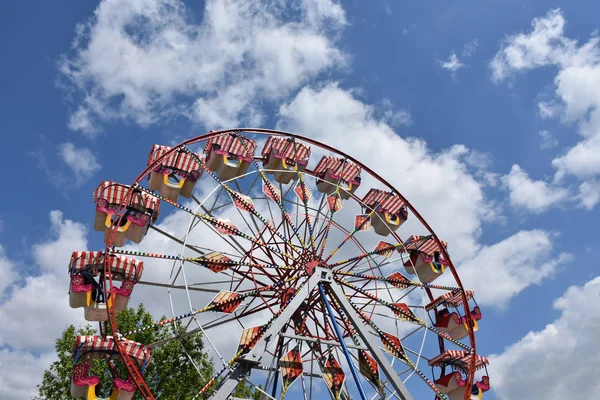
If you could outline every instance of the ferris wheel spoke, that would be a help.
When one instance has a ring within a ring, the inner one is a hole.
[[[327,263],[347,242],[354,237],[355,234],[360,231],[362,226],[367,223],[374,214],[378,206],[392,196],[392,193],[389,193],[386,197],[379,202],[374,204],[372,207],[372,209],[367,216],[359,225],[354,228],[350,234],[345,237],[339,245],[335,247],[333,251],[323,260]],[[334,265],[329,265],[332,266]]]
[[[282,213],[285,220],[292,228],[295,232],[295,227],[293,222],[283,203],[283,198],[276,198],[281,196],[273,196],[273,200],[277,203]],[[256,171],[259,173],[264,185],[266,185],[269,191],[274,191],[273,183],[269,180],[254,158],[252,158],[252,162],[255,167]],[[241,143],[245,150],[247,155],[250,154],[248,147],[246,143],[246,140],[238,131],[236,136],[240,139]],[[295,235],[300,242],[302,247],[306,247],[303,242],[299,235]]]
[[[402,251],[406,246],[410,244],[414,244],[425,241],[431,239],[433,235],[424,236],[414,240],[410,241],[405,241],[400,243],[394,244],[390,244],[389,246],[381,247],[368,252],[343,260],[334,263],[330,263],[329,266],[332,268],[354,262],[365,258],[374,255],[379,255],[383,253],[396,250],[397,251]]]
[[[333,273],[339,280],[342,277],[353,277],[361,279],[385,282],[390,284],[396,287],[408,286],[421,287],[433,289],[437,289],[449,291],[461,291],[460,288],[442,285],[438,285],[419,282],[412,281],[408,280],[403,280],[386,277],[367,275],[355,273],[340,271],[333,271]]]
[[[397,306],[360,289],[353,285],[338,278],[333,278],[340,284],[358,291],[364,295],[369,297],[373,300],[387,307],[395,313],[401,316],[411,322],[417,324],[430,331],[442,338],[449,341],[458,346],[468,351],[472,351],[470,347],[457,340],[453,339],[447,334],[429,325],[415,315],[407,312]]]
[[[202,169],[214,179],[227,194],[231,197],[232,201],[236,201],[240,203],[245,207],[245,211],[249,212],[261,221],[267,229],[268,229],[274,234],[280,237],[282,240],[287,241],[287,239],[280,234],[256,209],[256,208],[236,191],[229,187],[226,183],[219,179],[217,175],[206,166],[205,162],[192,152],[186,147],[182,146],[183,151],[187,152],[200,165]],[[285,212],[285,208],[282,206],[282,212]],[[264,174],[260,170],[259,173]],[[218,195],[216,201],[218,199]],[[289,215],[285,214],[289,217]]]

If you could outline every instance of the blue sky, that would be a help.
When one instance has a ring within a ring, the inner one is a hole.
[[[50,362],[53,336],[74,319],[61,299],[42,306],[34,301],[67,291],[66,262],[72,249],[101,246],[100,237],[91,232],[92,192],[101,179],[129,182],[143,169],[151,143],[172,144],[215,128],[255,125],[286,128],[326,141],[338,141],[345,151],[374,167],[397,186],[450,244],[458,270],[483,300],[484,316],[478,336],[478,351],[493,356],[491,399],[540,399],[549,397],[551,388],[542,385],[560,378],[576,383],[584,399],[600,388],[585,364],[592,366],[580,355],[596,353],[592,339],[600,330],[590,319],[599,318],[598,232],[600,192],[600,49],[597,33],[599,5],[591,1],[490,1],[422,2],[305,0],[292,3],[285,9],[251,0],[194,2],[159,0],[133,1],[126,6],[111,2],[24,1],[0,6],[0,41],[5,54],[0,70],[3,77],[0,95],[3,145],[0,149],[7,173],[19,169],[17,188],[6,190],[0,209],[0,271],[9,278],[0,287],[0,314],[6,322],[22,312],[33,316],[49,307],[43,323],[27,326],[29,319],[14,321],[12,328],[0,328],[0,368],[8,383],[0,397],[27,398],[44,367]],[[374,141],[391,146],[408,144],[407,162],[421,167],[406,172],[427,180],[437,195],[433,197],[396,175],[375,153],[361,153],[360,144]],[[240,18],[232,28],[233,16],[247,16],[245,6],[269,13],[270,22]],[[30,363],[32,374],[27,380],[11,369],[15,362]],[[426,176],[428,162],[449,174]],[[557,383],[553,398],[570,392],[568,384]],[[560,362],[547,354],[560,345]],[[16,338],[20,332],[49,338]],[[357,144],[340,143],[346,133]],[[161,6],[158,15],[147,11]]]

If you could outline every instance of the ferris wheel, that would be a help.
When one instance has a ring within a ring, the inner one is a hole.
[[[146,399],[155,399],[144,373],[156,348],[192,335],[201,335],[217,366],[215,375],[201,377],[201,383],[187,398],[228,399],[240,381],[252,384],[261,399],[379,399],[481,399],[490,386],[486,358],[476,353],[475,335],[482,315],[471,291],[464,289],[449,256],[447,243],[441,240],[404,196],[367,166],[331,146],[292,133],[263,129],[236,129],[210,132],[172,147],[153,144],[145,170],[129,185],[104,180],[94,192],[95,210],[94,230],[104,233],[105,250],[73,252],[69,266],[71,307],[84,309],[85,320],[100,322],[100,335],[76,337],[71,395],[76,398],[96,399],[96,387],[102,378],[90,372],[95,359],[108,362],[113,373],[110,399],[131,400],[137,391]],[[131,295],[136,301],[162,304],[170,317],[126,331],[119,327],[116,315],[126,309]],[[158,343],[138,343],[131,338],[145,331],[167,329],[176,323],[183,329]]]

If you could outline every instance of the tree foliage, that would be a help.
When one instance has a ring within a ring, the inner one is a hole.
[[[180,324],[173,324],[168,327],[146,330],[127,338],[147,345],[166,341],[152,348],[152,360],[145,370],[144,377],[152,392],[160,399],[190,399],[216,374],[212,360],[206,353],[201,335],[196,334],[183,337],[184,329]],[[91,325],[78,329],[71,325],[64,330],[62,334],[55,342],[55,349],[58,360],[52,363],[49,369],[45,371],[42,382],[38,387],[38,399],[57,400],[70,399],[70,388],[73,363],[73,344],[77,335],[93,335],[98,333]],[[134,331],[137,327],[153,324],[153,318],[141,304],[137,309],[130,308],[117,314],[117,319],[120,332]],[[109,397],[112,385],[112,379],[107,361],[95,360],[90,373],[98,376],[101,382],[96,391],[97,397]],[[232,395],[243,398],[254,398],[255,392],[243,381]],[[128,372],[122,363],[117,363],[117,370],[120,378],[125,379]],[[174,336],[179,336],[178,340],[166,340]],[[136,393],[135,399],[143,398],[140,394]]]

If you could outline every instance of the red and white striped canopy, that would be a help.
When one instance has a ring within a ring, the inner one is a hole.
[[[97,336],[77,336],[73,349],[73,353],[76,354],[78,350],[80,354],[90,352],[96,352],[111,353],[118,352],[114,341],[114,337],[110,336],[106,336],[104,339]],[[145,345],[123,338],[120,342],[125,346],[125,350],[128,355],[141,363],[149,364],[151,359],[151,348],[145,346]]]
[[[182,150],[177,150],[172,153],[161,161],[160,165],[166,167],[172,168],[189,173],[196,171],[200,173],[201,168],[198,162],[188,153]],[[148,165],[152,164],[166,153],[171,150],[171,147],[162,145],[154,144],[148,158]],[[199,159],[201,157],[196,154]]]
[[[371,188],[362,200],[363,203],[371,207],[378,204],[378,207],[391,214],[395,214],[405,207],[404,202],[396,194],[377,189]]]
[[[428,311],[432,310],[441,304],[445,304],[451,306],[457,307],[463,304],[462,293],[459,291],[455,292],[449,292],[442,295],[437,298],[425,306],[425,310]],[[466,290],[465,294],[468,300],[472,299],[474,294],[472,290]]]
[[[439,252],[441,257],[443,258],[443,254],[441,249],[433,237],[427,239],[423,239],[425,236],[413,235],[404,243],[404,249],[409,250],[417,250],[426,254],[429,256],[433,256],[435,252]],[[447,249],[447,242],[441,240],[441,242],[445,249]]]
[[[270,136],[267,141],[261,153],[264,158],[272,152],[270,151],[275,151],[275,154],[285,158],[293,160],[301,164],[306,165],[311,153],[311,148],[297,141],[293,138]]]
[[[447,350],[429,361],[429,366],[434,366],[451,365],[460,370],[466,373],[470,365],[473,355],[465,351],[453,350]],[[489,364],[489,360],[485,357],[478,355],[475,361],[475,370],[478,370],[484,367],[484,365]]]
[[[110,254],[108,258],[113,274],[117,274],[121,275],[123,280],[138,280],[141,278],[144,266],[143,265],[143,261],[120,255]],[[102,268],[104,260],[104,251],[74,251],[72,254],[69,267],[69,273],[75,274],[81,271],[87,266],[92,265],[96,267]]]
[[[345,164],[343,159],[331,156],[323,156],[317,165],[314,171],[315,175],[319,176],[329,170],[334,178],[340,178],[345,181],[354,184],[359,184],[361,168],[355,164],[347,160],[346,160]]]
[[[205,144],[204,151],[207,155],[212,149],[213,145],[218,145],[220,150],[236,155],[241,159],[248,162],[252,162],[257,145],[255,140],[248,139],[242,136],[235,136],[230,133],[225,133],[218,136],[209,138]]]
[[[129,192],[130,186],[114,182],[115,181],[102,181],[93,194],[94,201],[96,202],[100,199],[105,199],[110,204],[116,204],[137,207],[142,207],[153,211],[152,220],[155,221],[158,216],[160,208],[160,200],[142,191],[133,191]]]

